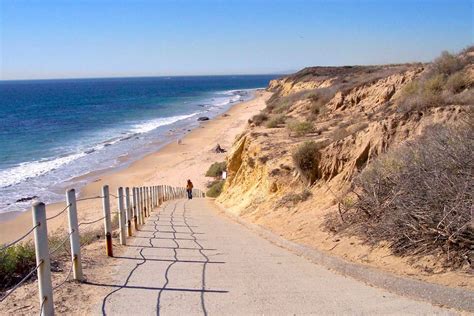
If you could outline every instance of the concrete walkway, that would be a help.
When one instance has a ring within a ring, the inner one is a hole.
[[[448,314],[452,311],[402,297],[337,274],[270,243],[244,227],[216,213],[204,198],[189,201],[181,200],[167,202],[162,209],[156,210],[136,237],[130,240],[127,252],[120,258],[123,262],[119,269],[116,282],[97,310],[97,314],[118,315],[249,315],[262,314],[277,315],[300,314]]]

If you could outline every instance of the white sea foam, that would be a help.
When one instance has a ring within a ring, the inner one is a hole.
[[[73,154],[66,156],[53,159],[44,159],[37,161],[25,162],[18,165],[14,167],[0,171],[0,187],[6,187],[12,185],[17,184],[29,178],[40,176],[48,172],[68,164],[77,159],[86,155],[86,153],[80,152],[82,153]]]
[[[191,114],[187,115],[174,116],[170,117],[154,119],[155,120],[148,121],[134,125],[131,130],[134,133],[144,133],[149,132],[159,127],[172,124],[179,121],[192,117],[200,113],[196,112]]]

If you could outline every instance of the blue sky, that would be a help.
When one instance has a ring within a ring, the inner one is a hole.
[[[468,0],[374,0],[358,1],[340,0],[236,1],[198,0],[190,1],[101,0],[89,1],[75,0],[47,1],[0,0],[0,62],[0,79],[24,79],[172,75],[232,74],[278,73],[315,65],[377,64],[431,60],[443,50],[455,52],[474,43],[473,2]]]

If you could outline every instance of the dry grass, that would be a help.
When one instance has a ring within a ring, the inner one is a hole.
[[[338,216],[333,214],[327,218],[326,224],[329,229],[358,235],[369,244],[387,242],[395,255],[401,256],[431,254],[442,256],[446,266],[458,267],[464,264],[473,264],[472,249],[474,245],[474,227],[470,225],[474,196],[473,158],[474,146],[474,130],[470,122],[460,127],[450,128],[443,126],[434,126],[426,131],[420,138],[386,154],[375,161],[354,180],[353,194],[358,198],[345,205],[345,211]]]
[[[293,131],[294,135],[300,137],[308,134],[314,132],[314,127],[312,123],[306,121],[304,122],[297,121],[293,121],[288,124],[288,128],[292,133]]]
[[[272,116],[268,122],[266,123],[266,127],[269,128],[276,128],[280,127],[284,124],[286,120],[286,116],[281,114],[273,116]]]
[[[294,206],[299,203],[303,202],[307,200],[312,196],[312,192],[307,189],[305,189],[300,193],[289,193],[285,195],[279,200],[276,202],[277,207],[282,207],[284,206],[289,207]]]

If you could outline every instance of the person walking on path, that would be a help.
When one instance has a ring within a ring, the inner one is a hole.
[[[187,181],[187,183],[186,188],[188,196],[188,199],[192,199],[192,196],[193,184],[189,178]]]

